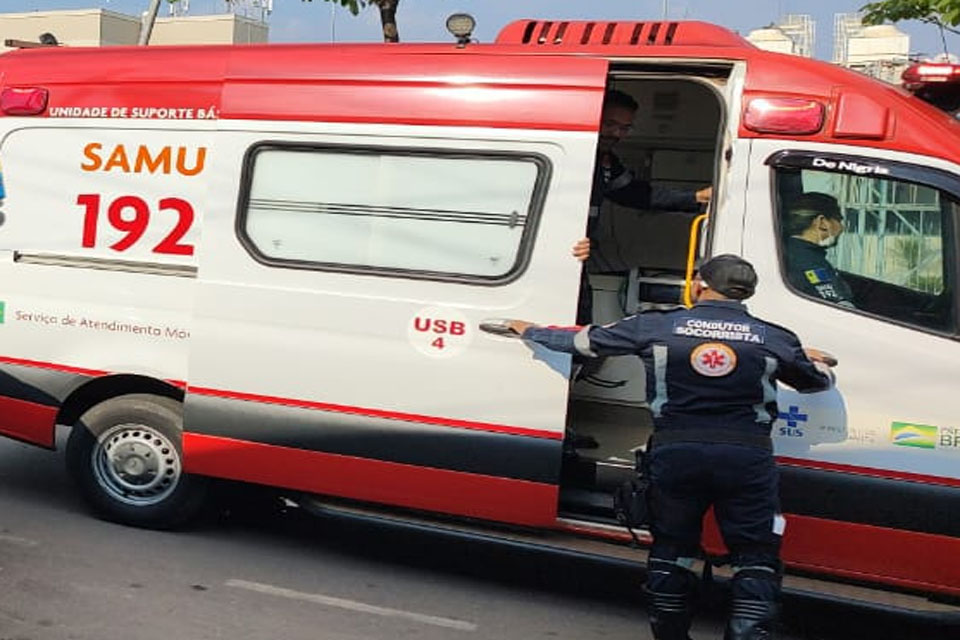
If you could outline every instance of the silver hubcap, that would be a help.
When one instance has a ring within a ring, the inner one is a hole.
[[[92,453],[93,470],[97,481],[112,497],[126,504],[134,506],[146,506],[161,502],[173,492],[177,485],[182,472],[179,453],[169,438],[162,433],[144,425],[122,424],[110,428],[99,437]]]

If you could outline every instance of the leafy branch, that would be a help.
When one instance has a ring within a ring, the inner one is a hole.
[[[907,20],[917,20],[921,22],[934,25],[943,30],[956,34],[960,34],[960,29],[955,28],[960,24],[960,0],[884,0],[879,2],[871,2],[861,8],[864,13],[864,24],[872,25]]]

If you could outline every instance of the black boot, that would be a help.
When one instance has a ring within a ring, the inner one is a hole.
[[[772,640],[779,609],[780,583],[781,579],[779,561],[771,560],[765,565],[756,564],[737,568],[731,581],[731,613],[723,640]]]
[[[689,629],[691,625],[693,612],[693,602],[699,582],[698,577],[675,560],[665,560],[657,558],[649,558],[646,590],[649,619],[655,640],[689,640]]]
[[[731,614],[723,640],[774,640],[774,629],[778,612],[778,607],[776,603],[759,600],[733,599]]]
[[[647,590],[648,606],[648,615],[655,640],[690,640],[689,631],[692,620],[692,614],[689,594],[660,593]]]

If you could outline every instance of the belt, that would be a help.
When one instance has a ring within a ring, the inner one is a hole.
[[[769,451],[773,450],[772,439],[767,435],[752,433],[746,433],[731,429],[706,429],[681,428],[655,431],[652,436],[652,447],[680,443],[699,443],[732,444],[751,446],[761,448]]]

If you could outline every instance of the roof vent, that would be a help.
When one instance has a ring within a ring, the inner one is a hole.
[[[678,28],[680,23],[674,22],[669,25],[664,41],[664,44],[669,45],[673,44],[674,39]]]
[[[563,42],[564,36],[569,25],[569,22],[562,22],[559,27],[555,35],[553,44],[559,44]]]
[[[541,27],[537,42],[539,44],[545,44],[550,30],[553,24],[552,22],[547,21],[543,22]]]
[[[738,35],[722,27],[698,21],[647,22],[545,21],[521,20],[509,24],[499,33],[496,42],[502,44],[572,48],[603,46],[629,46],[633,47],[658,46],[750,47],[749,43]]]
[[[617,25],[614,23],[608,23],[604,32],[602,44],[606,45],[610,44],[612,38]]]
[[[656,44],[656,40],[660,30],[661,23],[652,23],[649,31],[647,37],[647,43],[651,45]]]
[[[524,44],[528,44],[537,25],[536,21],[530,21],[525,25],[523,33],[522,42]]]
[[[595,24],[596,23],[590,22],[585,25],[583,31],[581,40],[581,44],[589,44]]]

